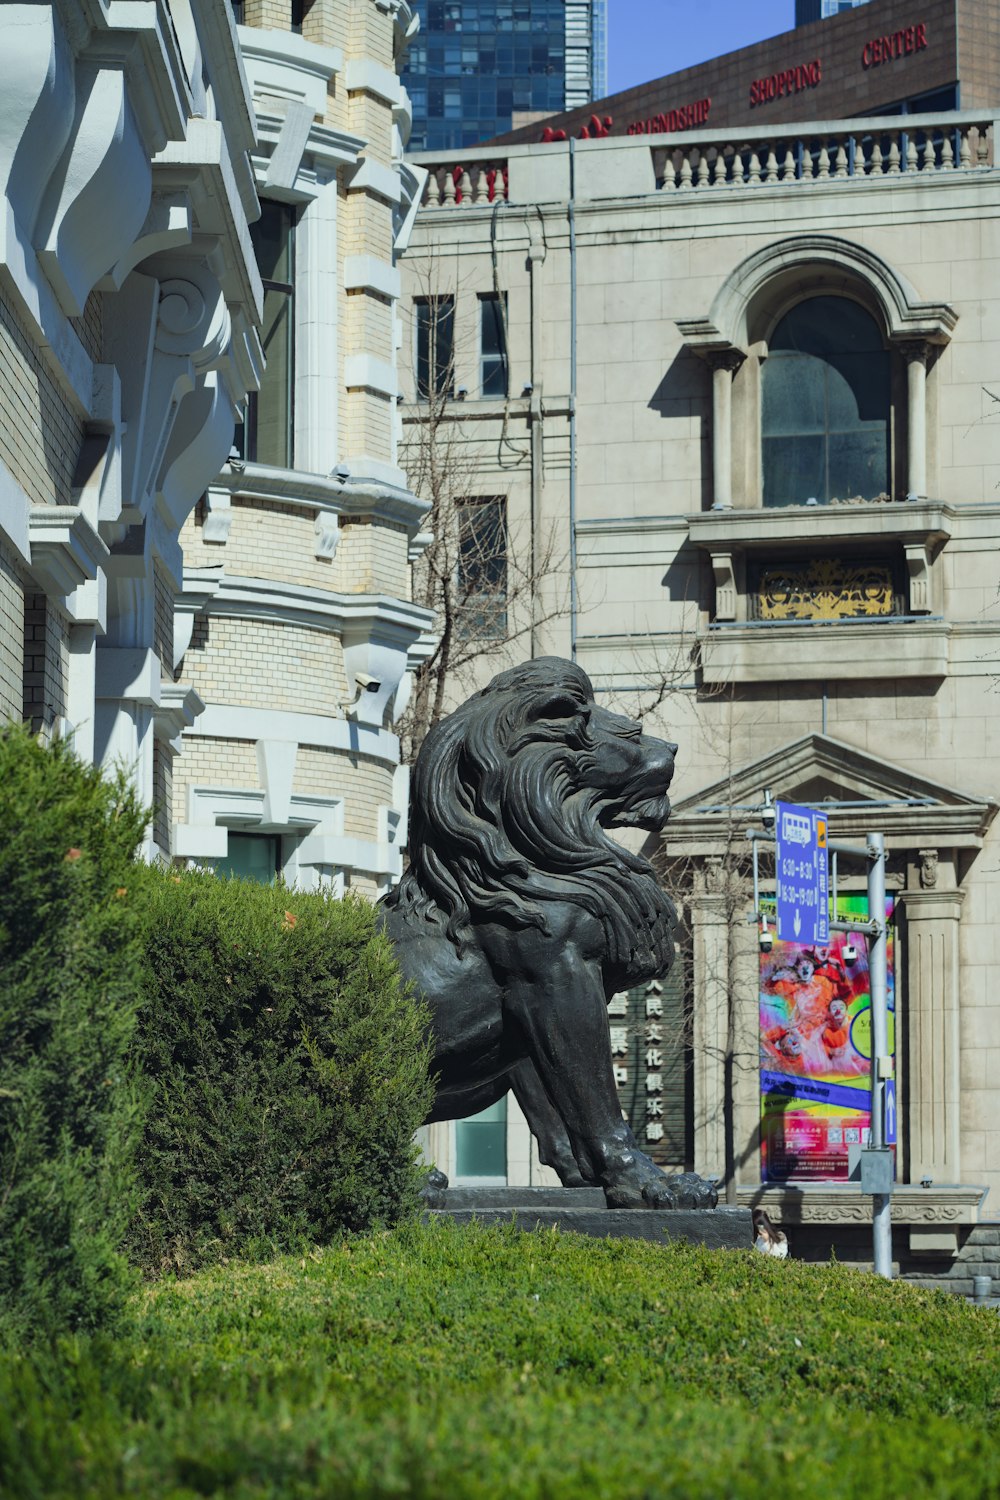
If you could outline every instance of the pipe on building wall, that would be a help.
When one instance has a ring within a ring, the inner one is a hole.
[[[576,438],[577,354],[577,282],[575,204],[575,141],[572,137],[569,141],[569,184],[568,217],[570,265],[570,389],[569,396],[570,418],[569,443],[569,562],[570,584],[570,659],[575,662],[577,658],[577,618],[578,606],[577,583],[576,494],[577,461]]]
[[[538,653],[537,628],[538,583],[541,566],[539,539],[542,520],[542,491],[544,475],[544,438],[543,427],[544,413],[542,383],[542,311],[541,269],[546,257],[544,222],[539,209],[537,220],[528,223],[529,245],[528,260],[530,283],[530,314],[531,320],[530,367],[531,395],[530,401],[531,527],[530,550],[532,619],[530,637],[530,654],[533,659]]]

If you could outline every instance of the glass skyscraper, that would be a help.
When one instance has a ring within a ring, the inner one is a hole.
[[[868,3],[868,0],[796,0],[795,13],[795,25],[800,26],[824,18],[836,15],[843,11],[852,9],[859,5]]]
[[[605,0],[416,0],[422,25],[409,49],[403,76],[414,109],[410,150],[461,149],[511,129],[515,115],[555,113],[590,101],[606,93]]]

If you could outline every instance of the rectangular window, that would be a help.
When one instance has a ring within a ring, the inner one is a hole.
[[[452,396],[454,384],[454,298],[449,295],[419,299],[416,303],[416,359],[418,399],[427,400],[431,397]]]
[[[261,203],[261,218],[249,228],[264,289],[263,325],[260,333],[266,362],[260,390],[248,397],[246,421],[236,430],[236,446],[246,460],[279,467],[292,466],[294,351],[294,318],[293,297],[294,261],[294,211],[287,205],[264,199]]]
[[[228,837],[227,856],[215,862],[216,873],[223,876],[237,877],[265,884],[272,884],[280,870],[280,836],[274,835],[230,832]]]
[[[476,497],[459,501],[458,568],[457,584],[461,634],[465,637],[497,638],[507,634],[508,552],[505,499],[501,497]]]
[[[475,1116],[455,1122],[456,1168],[455,1176],[458,1181],[490,1179],[504,1181],[507,1173],[506,1132],[506,1097]]]
[[[481,393],[483,397],[505,397],[509,390],[506,333],[507,310],[506,295],[481,294],[479,298],[480,310],[480,375]]]

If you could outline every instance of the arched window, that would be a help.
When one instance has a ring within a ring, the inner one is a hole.
[[[890,357],[877,322],[856,302],[840,296],[818,296],[798,304],[780,319],[772,334],[762,372],[762,441],[763,505],[773,507],[860,497],[870,500],[890,491]]]

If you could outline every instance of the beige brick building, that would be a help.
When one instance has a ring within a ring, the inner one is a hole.
[[[308,7],[250,0],[240,10],[239,39],[254,106],[258,143],[253,163],[263,212],[251,231],[265,288],[263,338],[268,364],[230,458],[183,529],[184,577],[177,618],[176,673],[206,705],[186,731],[173,791],[173,853],[218,867],[376,895],[400,870],[408,785],[391,725],[406,702],[408,654],[432,620],[408,600],[408,562],[422,544],[420,529],[427,506],[410,491],[397,459],[398,252],[403,248],[424,178],[401,161],[409,108],[395,71],[415,20],[402,0],[320,0]]]
[[[885,832],[893,923],[899,1115],[895,1248],[914,1274],[959,1268],[976,1218],[1000,1213],[1000,959],[992,913],[1000,888],[997,811],[1000,484],[1000,182],[990,112],[499,146],[420,162],[431,174],[403,269],[403,306],[411,312],[405,422],[416,435],[429,358],[418,308],[436,298],[455,330],[447,416],[471,470],[470,494],[504,504],[509,554],[555,541],[572,607],[541,631],[535,647],[575,657],[601,691],[680,744],[673,816],[663,845],[685,914],[678,993],[623,999],[610,1024],[623,1100],[638,1134],[662,1160],[722,1176],[740,1201],[772,1200],[775,1216],[813,1236],[864,1224],[871,1210],[847,1175],[847,1146],[831,1105],[820,1121],[840,1165],[825,1174],[787,1156],[779,1173],[761,1092],[767,1068],[796,1072],[789,1059],[765,1065],[761,1015],[777,983],[756,947],[744,849],[763,794],[826,807],[835,837]],[[497,382],[484,305],[499,298],[505,311],[504,373]],[[531,1170],[515,1123],[508,1123],[509,1178]],[[454,1150],[440,1130],[436,1155]]]

